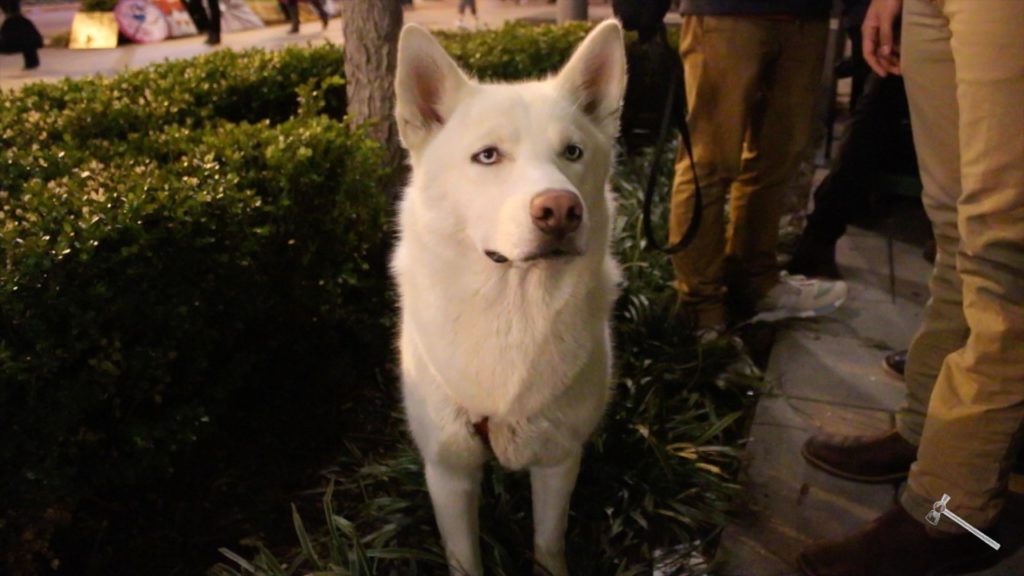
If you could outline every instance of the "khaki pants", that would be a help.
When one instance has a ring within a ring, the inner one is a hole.
[[[673,257],[679,300],[695,312],[701,328],[725,322],[724,304],[726,267],[741,271],[738,288],[751,298],[760,297],[777,282],[776,246],[785,188],[795,174],[812,131],[814,106],[823,66],[827,37],[827,21],[684,15],[679,47],[685,70],[695,162],[703,193],[703,221],[693,244]],[[691,218],[693,182],[689,160],[680,146],[672,194],[669,237],[674,242],[682,236]],[[726,230],[725,203],[728,195],[730,219]]]
[[[905,0],[902,29],[902,60],[924,190],[924,203],[936,235],[938,252],[930,286],[931,295],[919,332],[911,345],[906,374],[908,396],[897,422],[900,433],[920,448],[901,501],[904,507],[920,521],[943,494],[951,495],[949,508],[980,529],[993,523],[1002,507],[1014,450],[1019,448],[1024,412],[1024,3],[1020,0]],[[944,518],[937,528],[952,531],[959,528]]]

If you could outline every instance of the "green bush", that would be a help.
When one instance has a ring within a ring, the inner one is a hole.
[[[590,23],[573,23],[560,26],[544,25],[538,26],[520,22],[514,22],[497,29],[480,31],[469,34],[462,32],[437,32],[440,42],[462,68],[480,80],[517,80],[539,78],[556,71],[565,63],[575,46],[584,38],[591,28]]]
[[[82,0],[80,10],[84,12],[108,12],[113,11],[117,4],[118,0]]]
[[[380,145],[327,116],[341,117],[344,105],[340,55],[335,47],[275,52],[217,53],[189,62],[173,62],[119,76],[34,85],[0,98],[0,414],[6,430],[0,442],[0,500],[10,504],[0,518],[0,544],[9,570],[30,572],[36,557],[62,552],[65,565],[75,566],[67,551],[48,551],[55,527],[66,523],[77,534],[93,567],[124,554],[116,537],[102,535],[115,507],[127,519],[133,507],[166,508],[172,498],[153,496],[174,485],[199,490],[232,467],[249,470],[267,453],[282,463],[324,454],[324,446],[306,440],[368,381],[388,356],[390,304],[383,264],[388,240],[386,174]],[[156,554],[149,562],[173,562]]]
[[[442,45],[464,69],[478,79],[486,81],[503,81],[541,78],[557,71],[567,60],[573,50],[592,28],[592,23],[577,22],[560,25],[536,25],[525,22],[517,21],[508,23],[498,29],[477,31],[472,33],[443,31],[435,32]],[[670,27],[668,33],[669,44],[678,46],[679,32],[677,27]],[[627,40],[634,38],[634,33],[627,33]]]
[[[171,125],[195,131],[217,121],[256,123],[265,119],[277,124],[297,114],[306,94],[318,97],[305,103],[306,113],[321,113],[340,120],[345,110],[343,53],[335,46],[326,46],[270,52],[254,49],[243,52],[219,51],[194,59],[168,62],[108,78],[98,77],[28,85],[15,94],[4,95],[0,109],[0,141],[4,146],[0,161],[0,180],[8,191],[16,194],[21,184],[35,178],[46,181],[75,167],[79,162],[115,153],[131,155],[143,152],[149,139]],[[39,152],[39,156],[21,156],[28,152]],[[124,146],[107,150],[113,143]]]
[[[295,422],[296,412],[328,417],[345,398],[346,380],[373,373],[361,361],[386,357],[380,318],[389,311],[384,278],[367,270],[380,268],[386,237],[386,196],[381,188],[381,152],[375,144],[320,116],[278,124],[228,125],[195,133],[172,129],[154,137],[152,157],[130,157],[117,163],[91,162],[51,181],[32,180],[13,203],[9,194],[1,195],[0,257],[7,264],[0,274],[0,418],[7,427],[0,458],[19,475],[5,479],[5,501],[39,509],[58,503],[73,508],[77,497],[170,478],[198,440],[294,428],[310,433],[312,420]],[[256,428],[231,412],[243,408]]]

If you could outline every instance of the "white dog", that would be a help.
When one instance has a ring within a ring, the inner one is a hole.
[[[401,299],[401,372],[405,407],[412,434],[424,460],[427,483],[452,574],[483,574],[478,541],[478,500],[482,466],[492,453],[504,467],[531,470],[536,563],[557,576],[567,574],[564,541],[570,498],[577,477],[583,445],[600,421],[609,398],[612,366],[609,321],[621,274],[609,251],[613,206],[607,190],[625,82],[625,59],[621,27],[609,20],[592,31],[560,73],[544,81],[510,84],[482,84],[467,78],[427,31],[417,26],[404,27],[398,50],[396,115],[401,138],[411,157],[412,175],[399,210],[400,239],[391,264]]]

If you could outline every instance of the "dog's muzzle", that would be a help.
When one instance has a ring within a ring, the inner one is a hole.
[[[516,260],[523,262],[554,259],[582,255],[582,250],[574,244],[573,238],[583,222],[584,214],[584,206],[578,195],[570,190],[558,189],[547,189],[535,195],[531,200],[529,210],[533,225],[541,234],[537,249]],[[484,254],[495,263],[503,264],[509,262],[511,258],[494,250],[485,250]]]

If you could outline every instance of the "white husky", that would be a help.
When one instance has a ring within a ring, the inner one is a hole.
[[[513,84],[480,84],[466,77],[427,31],[414,25],[403,29],[398,51],[396,116],[402,141],[409,152],[413,171],[399,210],[400,239],[391,266],[401,297],[401,372],[405,407],[412,434],[425,462],[426,479],[452,574],[483,574],[478,542],[478,500],[482,466],[492,452],[501,464],[512,469],[530,468],[537,563],[555,575],[567,574],[564,541],[570,498],[578,473],[583,445],[600,421],[610,396],[611,360],[609,320],[620,276],[609,249],[614,204],[606,192],[625,81],[625,60],[621,27],[612,20],[596,27],[559,74],[544,81]]]

